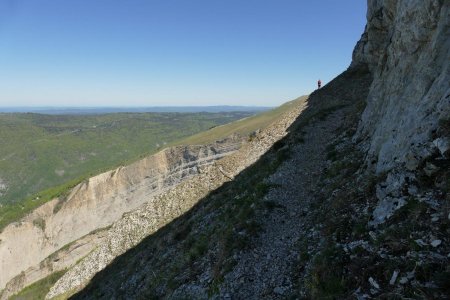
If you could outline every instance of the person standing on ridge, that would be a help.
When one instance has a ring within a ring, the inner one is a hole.
[[[321,83],[322,85],[320,78],[317,83],[318,85],[318,89],[322,88],[321,87]]]

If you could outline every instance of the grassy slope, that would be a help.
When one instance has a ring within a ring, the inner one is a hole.
[[[65,272],[65,270],[56,272],[44,278],[25,288],[17,294],[10,297],[10,300],[29,300],[44,299],[46,295],[50,289],[53,285]]]
[[[230,112],[232,113],[192,113],[188,114],[174,113],[157,113],[129,114],[125,113],[115,114],[83,116],[57,116],[33,114],[0,114],[0,181],[8,185],[7,191],[0,191],[0,230],[7,224],[21,217],[34,208],[57,196],[62,194],[86,178],[122,164],[128,163],[141,157],[155,152],[165,145],[215,126],[224,124],[251,115],[250,113]]]
[[[288,102],[274,109],[254,116],[239,120],[235,122],[213,128],[207,131],[199,133],[177,142],[177,144],[203,144],[224,138],[234,133],[237,133],[242,135],[246,135],[260,128],[264,128],[271,123],[278,117],[285,112],[288,111],[297,103],[305,100],[308,96],[303,96]]]

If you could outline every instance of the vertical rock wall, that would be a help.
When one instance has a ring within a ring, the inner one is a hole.
[[[433,136],[441,120],[450,118],[450,1],[442,0],[368,0],[367,28],[355,48],[351,68],[367,64],[374,77],[367,101],[367,105],[358,128],[357,139],[364,140],[366,150],[368,154],[367,161],[379,173],[407,163],[410,159],[419,160],[434,152]]]

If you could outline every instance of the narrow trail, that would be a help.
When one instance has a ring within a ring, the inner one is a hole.
[[[312,200],[311,191],[316,189],[322,172],[326,166],[326,145],[335,138],[337,129],[341,126],[345,109],[341,109],[328,116],[326,120],[314,123],[304,128],[304,143],[298,143],[292,146],[290,159],[286,160],[268,180],[272,184],[276,186],[266,196],[264,200],[271,203],[274,208],[272,212],[257,216],[262,227],[262,231],[252,242],[255,246],[249,251],[241,254],[234,269],[226,275],[220,289],[220,299],[278,299],[285,298],[293,289],[294,283],[292,279],[293,266],[298,259],[298,241],[302,238],[314,239],[319,236],[308,228],[308,224],[314,224],[309,220],[308,209]]]

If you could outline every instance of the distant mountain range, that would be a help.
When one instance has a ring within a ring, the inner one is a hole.
[[[248,112],[268,111],[272,107],[252,106],[225,106],[165,106],[143,107],[0,107],[0,113],[33,113],[59,115],[75,115],[94,114],[117,113],[132,112],[130,113],[159,112],[177,112],[184,113],[207,112],[215,113],[220,112],[233,112],[237,111]]]

